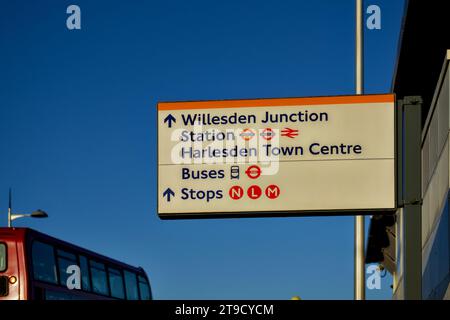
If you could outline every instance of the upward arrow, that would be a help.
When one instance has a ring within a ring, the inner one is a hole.
[[[172,189],[168,188],[164,191],[163,196],[163,197],[167,197],[167,201],[170,202],[171,200],[171,196],[175,196],[175,194]]]
[[[168,122],[166,123],[168,123],[168,127],[171,128],[172,126],[172,122],[175,123],[176,123],[176,121],[175,117],[170,114],[164,119],[164,123]]]

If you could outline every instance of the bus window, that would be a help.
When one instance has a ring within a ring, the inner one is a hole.
[[[32,247],[32,260],[34,280],[38,280],[57,284],[56,268],[55,263],[54,251],[52,246],[38,241],[34,241]]]
[[[92,281],[92,288],[93,292],[100,294],[107,295],[109,295],[109,292],[107,278],[106,274],[105,265],[91,260],[90,262]]]
[[[60,281],[60,285],[65,286],[67,285],[67,280],[70,274],[67,273],[67,268],[71,265],[77,265],[77,260],[75,255],[71,253],[61,250],[57,250],[58,261],[59,277]]]
[[[87,258],[83,256],[79,256],[80,262],[80,266],[82,285],[82,289],[86,291],[91,291],[90,280],[88,264]]]
[[[124,273],[125,277],[125,281],[127,298],[129,300],[139,300],[139,296],[137,282],[137,278],[135,273],[125,270]]]
[[[139,288],[140,292],[141,300],[151,300],[150,289],[146,279],[144,277],[140,276],[139,277]]]
[[[80,298],[69,293],[60,291],[49,290],[45,290],[45,300],[80,300]]]
[[[6,244],[4,243],[0,243],[0,272],[2,272],[6,271],[7,263],[7,251]]]
[[[125,297],[124,293],[123,278],[121,273],[118,269],[108,268],[109,276],[109,280],[111,292],[111,296],[115,298],[124,299]]]

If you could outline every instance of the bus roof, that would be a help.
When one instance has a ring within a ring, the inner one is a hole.
[[[36,239],[48,242],[57,246],[64,247],[67,249],[70,249],[87,256],[92,258],[108,262],[119,266],[123,268],[131,269],[137,272],[146,274],[142,267],[136,267],[100,254],[95,252],[78,246],[51,236],[30,228],[20,228],[12,227],[10,228],[0,227],[0,242],[3,237],[8,237],[20,242],[24,242]]]

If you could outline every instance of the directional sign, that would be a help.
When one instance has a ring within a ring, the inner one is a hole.
[[[395,98],[393,94],[350,96],[184,102],[158,102],[158,213],[161,218],[273,216],[297,215],[366,213],[376,211],[392,211],[396,208],[395,193],[396,174],[395,143]]]

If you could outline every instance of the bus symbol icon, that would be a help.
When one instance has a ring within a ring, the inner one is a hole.
[[[239,179],[240,175],[240,171],[239,166],[231,166],[230,173],[231,180],[232,179]]]

